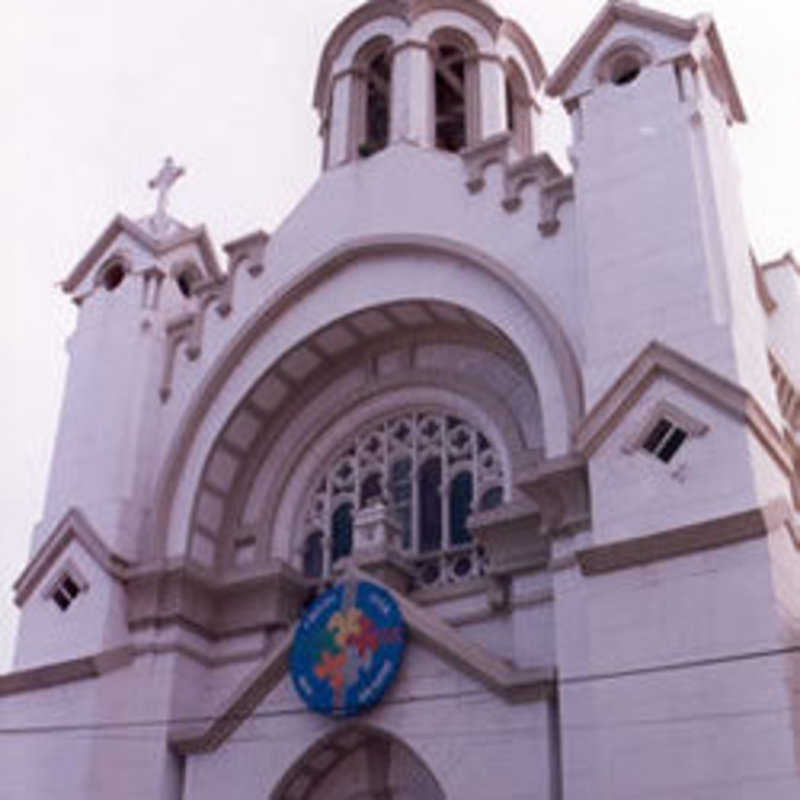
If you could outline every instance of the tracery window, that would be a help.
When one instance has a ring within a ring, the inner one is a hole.
[[[472,510],[489,510],[504,501],[504,470],[499,452],[486,435],[463,418],[441,411],[421,410],[397,415],[370,425],[358,432],[330,463],[308,498],[304,515],[303,570],[309,578],[327,577],[336,561],[352,552],[354,512],[378,502],[390,508],[402,530],[402,547],[418,566],[421,584],[448,582],[480,574],[482,567],[466,522]]]

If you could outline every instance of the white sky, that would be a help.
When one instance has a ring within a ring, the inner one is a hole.
[[[0,370],[5,388],[0,401],[0,521],[0,673],[9,667],[16,617],[9,588],[24,566],[31,529],[40,513],[66,368],[64,341],[74,324],[74,308],[53,285],[66,275],[117,211],[134,216],[150,212],[154,202],[145,185],[168,153],[189,170],[174,190],[170,211],[188,224],[206,223],[217,246],[259,226],[273,231],[318,175],[320,152],[310,98],[317,64],[326,36],[339,19],[358,4],[355,0],[313,0],[300,4],[253,0],[36,0],[4,0],[0,44],[0,97],[7,121],[0,129],[0,229],[7,248],[2,270],[8,293],[0,320]],[[800,176],[800,71],[797,0],[652,0],[659,9],[685,16],[708,10],[716,19],[751,122],[734,130],[752,242],[760,259],[772,258],[800,244],[792,194]],[[551,72],[600,6],[599,0],[498,0],[494,6],[528,30]],[[547,146],[564,166],[565,119],[558,105],[548,104]]]

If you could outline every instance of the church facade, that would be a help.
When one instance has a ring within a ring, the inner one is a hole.
[[[369,0],[340,21],[324,46],[314,92],[323,146],[321,175],[299,205],[271,235],[258,229],[224,245],[224,268],[204,227],[187,226],[167,213],[168,190],[184,171],[169,158],[152,181],[159,208],[143,220],[117,215],[61,284],[79,310],[45,508],[15,590],[21,617],[13,672],[0,677],[2,796],[17,800],[141,800],[446,800],[621,800],[637,798],[797,798],[800,790],[800,268],[791,255],[759,264],[748,243],[728,130],[746,117],[716,25],[705,15],[685,20],[628,2],[607,2],[550,75],[527,32],[477,0]],[[379,701],[345,716],[310,710],[297,690],[295,635],[330,587],[376,585],[403,619],[406,643],[394,680]],[[543,95],[559,98],[573,126],[568,175],[539,146]]]

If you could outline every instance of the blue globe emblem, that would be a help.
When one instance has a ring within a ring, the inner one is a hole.
[[[351,716],[373,706],[378,702],[394,679],[401,662],[406,643],[406,626],[395,601],[385,589],[369,581],[339,583],[321,595],[306,612],[297,627],[289,659],[290,672],[297,692],[311,710],[331,716]]]

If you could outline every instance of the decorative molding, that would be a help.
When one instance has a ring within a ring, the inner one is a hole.
[[[286,628],[295,618],[310,586],[291,566],[277,560],[257,571],[220,578],[214,577],[189,562],[181,561],[173,564],[150,565],[131,570],[127,578],[128,624],[132,630],[178,625],[201,635],[210,642],[257,630]]]
[[[505,173],[507,169],[511,139],[510,133],[503,132],[494,135],[460,151],[460,155],[467,170],[467,178],[466,185],[470,193],[476,193],[483,189],[485,185],[484,173],[487,167],[495,163],[500,163]]]
[[[170,398],[177,352],[180,345],[185,344],[187,358],[194,360],[199,357],[201,350],[199,312],[196,311],[182,314],[168,321],[165,327],[165,347],[159,393],[162,402],[166,402]]]
[[[760,266],[752,250],[750,256],[751,263],[756,289],[757,296],[764,311],[767,315],[771,315],[778,308],[778,304],[770,291],[766,280],[764,276],[764,270],[775,266],[779,264],[782,265],[786,262],[782,259],[778,262],[774,262]]]
[[[794,470],[782,436],[761,406],[745,389],[657,341],[653,341],[637,356],[579,424],[574,433],[575,448],[589,458],[620,423],[650,385],[660,376],[667,376],[714,406],[746,424],[787,477],[792,477]]]
[[[72,542],[77,540],[108,575],[117,580],[124,581],[130,562],[112,551],[99,536],[83,514],[77,508],[71,508],[62,518],[36,552],[13,585],[16,604],[21,607]]]
[[[459,151],[467,171],[466,186],[471,193],[477,193],[485,187],[484,171],[492,164],[500,164],[503,172],[503,197],[501,202],[504,209],[510,212],[516,211],[522,204],[521,190],[528,184],[540,186],[540,216],[539,229],[543,236],[553,235],[559,228],[557,213],[563,203],[574,199],[574,189],[572,176],[565,176],[549,154],[541,153],[527,156],[510,164],[513,145],[513,138],[510,132],[501,132]]]
[[[574,454],[546,461],[530,459],[528,463],[520,462],[514,465],[515,482],[520,489],[533,499],[537,506],[543,531],[557,536],[562,531],[574,532],[577,527],[585,527],[590,519],[590,503],[586,462],[582,455]]]
[[[788,502],[783,498],[779,498],[762,507],[721,518],[716,518],[693,524],[613,543],[586,548],[578,551],[576,555],[583,574],[592,576],[721,547],[764,536],[787,525],[796,549],[800,540],[795,535],[796,527],[793,521],[793,512]]]
[[[567,175],[552,181],[542,188],[540,195],[540,215],[539,230],[543,236],[552,236],[558,231],[560,224],[558,217],[558,211],[565,202],[574,201],[575,197],[573,176]]]
[[[413,641],[420,643],[455,668],[483,684],[487,689],[512,703],[547,698],[555,691],[556,672],[553,667],[518,669],[488,652],[484,647],[464,638],[451,626],[443,622],[407,598],[384,585],[397,604],[408,627]],[[210,752],[218,748],[256,708],[286,674],[288,667],[288,656],[293,636],[292,630],[285,636],[268,657],[225,705],[222,711],[201,735],[187,737],[172,737],[170,743],[173,749],[182,754]],[[354,568],[349,572],[355,579],[375,581],[375,577]]]
[[[33,668],[21,670],[0,676],[0,697],[44,689],[86,679],[95,678],[112,671],[118,670],[131,664],[135,656],[135,650],[131,645],[121,647],[101,652],[93,655]]]
[[[522,188],[529,184],[535,184],[543,188],[549,183],[562,177],[562,172],[548,153],[540,153],[535,155],[530,155],[508,166],[505,173],[503,207],[508,211],[516,210],[522,204],[521,193]]]

